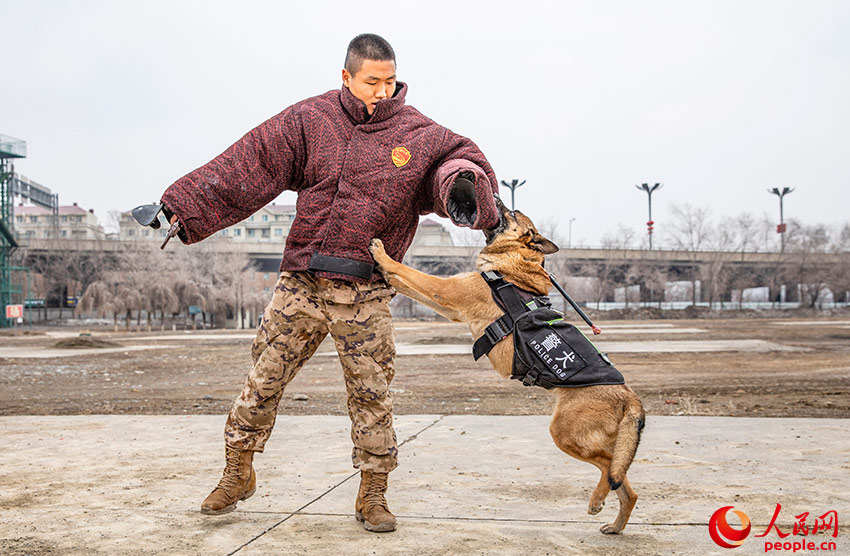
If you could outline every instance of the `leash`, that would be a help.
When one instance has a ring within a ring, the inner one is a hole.
[[[553,284],[560,293],[569,303],[579,315],[591,328],[595,336],[601,334],[601,329],[592,323],[588,316],[583,311],[580,307],[569,295],[559,283],[555,280],[555,275],[547,271],[548,276]]]

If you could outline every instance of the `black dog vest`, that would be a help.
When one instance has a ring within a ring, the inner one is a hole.
[[[513,332],[514,354],[511,378],[519,380],[526,386],[537,385],[546,389],[611,384],[624,384],[624,378],[605,355],[600,352],[578,328],[564,321],[563,314],[551,308],[551,303],[546,296],[536,296],[508,282],[497,272],[490,271],[480,273],[490,287],[495,302],[506,312],[487,327],[484,335],[476,340],[473,349],[475,361],[486,354],[499,342]]]

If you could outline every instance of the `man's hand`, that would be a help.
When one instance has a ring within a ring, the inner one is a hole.
[[[452,220],[457,224],[463,226],[472,226],[477,217],[477,209],[474,185],[475,176],[473,172],[469,171],[461,171],[454,182],[447,203],[447,210]]]
[[[185,243],[189,240],[179,221],[179,217],[171,211],[163,203],[158,204],[144,205],[135,208],[132,212],[133,217],[141,226],[148,226],[156,230],[160,228],[159,213],[163,213],[170,225],[171,226],[160,249],[164,249],[169,240],[177,234]]]
[[[178,215],[174,214],[170,209],[163,204],[162,207],[162,211],[168,220],[170,227],[162,244],[160,249],[164,249],[171,238],[178,236],[185,242],[187,238],[185,232],[181,226]]]

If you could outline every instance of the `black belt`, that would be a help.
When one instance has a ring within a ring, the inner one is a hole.
[[[331,272],[353,276],[365,279],[371,279],[375,265],[369,263],[345,258],[328,256],[317,253],[313,253],[310,261],[309,270]]]

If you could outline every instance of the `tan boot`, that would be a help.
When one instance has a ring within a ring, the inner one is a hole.
[[[355,516],[358,521],[362,522],[365,529],[374,532],[387,532],[396,530],[396,518],[389,510],[385,497],[388,473],[376,473],[361,471],[361,480],[358,494],[355,504]]]
[[[256,476],[252,466],[253,452],[240,450],[226,446],[226,465],[222,477],[217,486],[204,501],[201,506],[201,514],[216,515],[228,513],[235,509],[237,501],[246,499],[253,495],[256,489]]]

